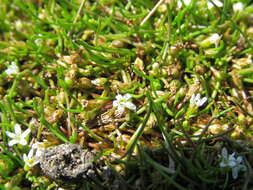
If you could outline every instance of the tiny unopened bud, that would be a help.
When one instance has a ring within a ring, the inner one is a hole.
[[[155,114],[153,113],[151,113],[146,125],[148,128],[153,128],[156,124],[157,120]]]
[[[93,86],[93,85],[90,79],[86,78],[87,77],[83,77],[79,79],[78,80],[78,81],[76,85],[77,87],[86,89],[94,87]]]
[[[86,40],[95,32],[92,30],[85,30],[81,38],[83,39],[81,40]]]
[[[64,80],[68,87],[71,87],[73,84],[73,79],[71,77],[67,76],[64,78]]]
[[[122,48],[126,45],[125,44],[122,40],[114,40],[113,42],[112,40],[111,46],[115,48]]]
[[[143,60],[138,57],[137,57],[134,63],[134,64],[139,70],[143,71],[144,69],[144,65]]]

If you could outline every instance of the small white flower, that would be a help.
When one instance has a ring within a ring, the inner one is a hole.
[[[218,0],[212,0],[213,3],[218,7],[222,7],[223,5],[223,3]],[[213,8],[214,5],[208,0],[207,4],[209,9]]]
[[[233,11],[235,12],[239,12],[243,11],[244,6],[242,2],[238,2],[234,4],[233,5]]]
[[[118,94],[115,98],[117,99],[113,101],[113,107],[117,107],[117,111],[116,109],[117,115],[122,115],[124,112],[126,108],[130,110],[136,111],[136,107],[131,101],[132,96],[129,94],[122,95]]]
[[[235,158],[235,153],[229,154],[228,153],[226,147],[222,148],[222,152],[221,155],[218,156],[221,157],[220,167],[222,168],[226,168],[227,167],[232,168],[232,175],[233,179],[237,179],[238,177],[238,173],[241,171],[246,171],[246,167],[243,163],[242,165],[243,159],[241,156],[237,156],[239,157]]]
[[[198,93],[197,95],[193,94],[191,97],[190,102],[190,104],[194,105],[198,107],[201,107],[207,100],[207,98],[205,97],[201,98],[200,94]]]
[[[232,167],[236,166],[236,158],[234,157],[235,153],[233,153],[229,155],[226,148],[224,148],[226,147],[222,148],[221,156],[220,156],[222,160],[220,163],[220,167],[224,168],[225,167]]]
[[[12,138],[12,140],[10,140],[8,144],[9,146],[13,146],[15,144],[19,144],[23,145],[23,146],[27,144],[27,142],[25,138],[28,136],[31,131],[29,128],[27,129],[22,133],[22,132],[21,128],[19,124],[15,124],[14,129],[14,133],[7,131],[6,133],[8,137]]]
[[[30,149],[29,153],[27,154],[29,155],[23,154],[23,160],[27,166],[32,167],[39,163],[39,157],[35,155],[34,149]]]
[[[10,75],[14,74],[18,74],[19,73],[19,69],[16,63],[15,62],[11,62],[11,63],[5,71],[6,74]]]

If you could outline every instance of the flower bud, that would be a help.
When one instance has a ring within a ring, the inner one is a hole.
[[[125,44],[123,40],[115,40],[111,42],[111,47],[116,48],[122,48],[126,45]]]
[[[144,65],[143,60],[138,57],[137,57],[134,63],[134,64],[138,70],[139,69],[141,71],[145,70],[144,69]]]
[[[72,86],[74,82],[72,78],[67,76],[64,78],[64,80],[65,82],[68,87],[71,87]]]
[[[83,78],[79,78],[77,81],[77,84],[75,85],[77,88],[88,89],[93,87],[93,85],[90,79],[86,78],[87,77],[81,77]]]
[[[81,39],[85,41],[86,40],[91,37],[94,32],[93,30],[85,30],[81,38]]]
[[[152,128],[156,125],[157,121],[156,117],[154,113],[151,113],[146,125],[147,130],[148,128]],[[145,129],[144,130],[145,132]]]

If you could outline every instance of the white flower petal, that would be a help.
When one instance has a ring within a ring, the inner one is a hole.
[[[231,160],[228,162],[228,166],[233,167],[234,167],[238,164],[233,160]]]
[[[223,3],[221,1],[217,0],[213,0],[213,1],[218,7],[222,7],[223,5]]]
[[[32,167],[38,164],[39,163],[39,159],[35,158],[34,159],[30,167]]]
[[[239,168],[238,167],[234,167],[233,169],[232,167],[232,173],[233,179],[237,179],[238,178]]]
[[[234,152],[228,156],[228,159],[234,161],[236,161],[235,154],[235,152]]]
[[[14,130],[16,135],[20,135],[22,133],[21,126],[19,124],[15,124],[14,126]]]
[[[177,2],[177,7],[180,8],[182,7],[182,2],[179,0]]]
[[[125,107],[121,106],[118,106],[117,110],[116,111],[116,115],[117,115],[121,116],[124,112],[125,111]]]
[[[34,149],[30,149],[29,153],[28,154],[28,158],[31,159],[34,155]]]
[[[113,103],[113,107],[115,107],[119,106],[119,101],[118,100],[114,100]]]
[[[126,104],[125,102],[125,107],[126,107],[131,110],[136,111],[136,106],[131,102],[127,102]]]
[[[26,162],[27,162],[28,158],[26,154],[23,154],[23,161]]]
[[[32,149],[40,149],[44,147],[44,143],[42,142],[36,142],[32,145]]]
[[[122,95],[120,94],[118,94],[115,98],[116,100],[120,100],[124,99]]]
[[[37,149],[35,155],[35,157],[40,158],[42,156],[44,149]]]
[[[17,142],[19,141],[12,139],[14,140],[9,141],[8,144],[10,146],[12,146],[20,142]]]
[[[129,100],[133,97],[129,94],[125,94],[124,96],[124,100],[128,101]]]
[[[236,161],[239,165],[243,160],[242,156],[238,156],[236,160]]]
[[[226,164],[223,160],[221,163],[220,161],[220,167],[223,168],[227,167],[227,162]]]
[[[195,105],[199,107],[201,107],[201,100],[199,99],[200,100],[196,100]]]
[[[199,92],[195,97],[195,102],[198,102],[199,101],[201,96],[200,96]]]
[[[6,131],[7,136],[11,138],[15,138],[16,134],[15,134],[11,132]]]
[[[21,134],[21,138],[24,138],[28,136],[31,131],[30,128],[28,128]]]
[[[236,162],[236,157],[235,159],[234,154],[232,154],[228,156],[228,160],[231,161]]]
[[[226,148],[224,147],[223,146],[222,151],[221,153],[222,157],[227,159],[228,157],[228,153]]]
[[[208,98],[204,97],[200,100],[199,105],[200,106],[201,106],[208,100],[206,99]]]
[[[191,1],[192,0],[183,0],[184,4],[186,5],[190,5]]]
[[[39,158],[42,154],[45,148],[45,144],[42,142],[37,142],[33,144],[31,148],[34,150],[36,150],[35,157],[38,157]]]
[[[195,104],[195,94],[192,94],[190,101],[190,104]]]

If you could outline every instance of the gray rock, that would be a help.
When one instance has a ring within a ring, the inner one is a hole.
[[[50,147],[45,149],[43,153],[40,161],[40,165],[43,172],[49,177],[53,179],[68,182],[74,182],[81,179],[87,180],[89,178],[93,178],[95,174],[95,162],[94,164],[95,158],[95,154],[86,149],[83,149],[80,145],[67,143],[58,146]]]

